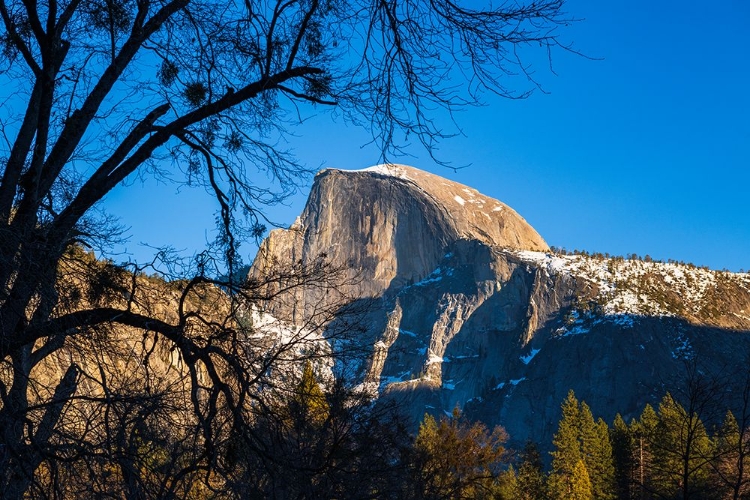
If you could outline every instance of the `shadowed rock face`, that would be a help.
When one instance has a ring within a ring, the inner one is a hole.
[[[355,302],[369,304],[357,342],[371,354],[355,373],[369,389],[400,400],[416,421],[426,413],[440,414],[458,405],[490,425],[503,424],[515,441],[531,438],[548,447],[560,413],[560,404],[570,388],[591,406],[593,413],[610,421],[618,411],[627,419],[636,416],[647,402],[657,402],[667,389],[677,391],[687,361],[698,360],[708,373],[743,368],[750,351],[750,275],[716,272],[671,264],[550,254],[545,241],[512,209],[467,187],[408,166],[377,166],[361,171],[324,170],[317,175],[305,211],[290,229],[273,231],[263,245],[250,273],[262,273],[270,267],[310,263],[322,255],[336,267],[344,268],[353,283],[341,288]],[[264,306],[275,316],[300,325],[319,304],[334,300],[312,289],[302,289]],[[737,379],[726,384],[727,390],[738,392]]]

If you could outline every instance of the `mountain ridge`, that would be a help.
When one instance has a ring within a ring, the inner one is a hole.
[[[289,230],[274,231],[263,244],[250,275],[274,265],[286,266],[324,258],[356,280],[342,289],[353,303],[365,299],[369,307],[356,340],[370,354],[359,367],[354,376],[371,392],[400,400],[415,422],[427,413],[449,412],[457,405],[489,425],[502,424],[519,442],[531,437],[542,442],[551,442],[551,424],[559,419],[559,405],[571,387],[598,414],[611,418],[614,407],[626,416],[661,398],[667,383],[678,384],[685,362],[699,359],[710,372],[743,365],[750,351],[750,275],[653,262],[553,253],[538,233],[512,209],[467,187],[403,165],[382,165],[359,171],[325,170],[318,174],[303,214]],[[262,305],[276,317],[298,324],[328,298],[305,288],[284,299]]]

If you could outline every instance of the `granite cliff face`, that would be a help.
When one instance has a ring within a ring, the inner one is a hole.
[[[562,400],[570,388],[591,406],[593,413],[610,421],[618,410],[628,418],[682,383],[686,361],[699,360],[702,371],[725,374],[744,367],[750,352],[750,275],[708,271],[690,266],[588,256],[553,254],[538,233],[509,207],[470,188],[410,167],[391,164],[358,171],[325,170],[317,175],[306,209],[290,229],[273,231],[262,246],[250,274],[260,274],[272,267],[302,265],[323,259],[346,272],[349,283],[341,288],[353,303],[367,303],[368,309],[356,341],[370,353],[356,373],[367,389],[400,400],[416,420],[426,412],[447,413],[456,405],[489,424],[503,424],[515,440],[533,439],[549,444]],[[313,311],[334,299],[305,287],[264,304],[266,312],[300,326]]]
[[[478,241],[485,245],[518,249],[545,251],[549,248],[535,230],[509,207],[470,188],[414,168],[400,165],[374,167],[360,171],[324,170],[317,175],[306,206],[301,216],[289,229],[272,231],[259,251],[252,272],[259,273],[271,266],[289,267],[299,262],[307,265],[322,256],[334,265],[348,269],[350,279],[356,283],[346,290],[355,297],[380,297],[388,290],[395,290],[423,279],[432,273],[444,258],[448,246],[461,239]],[[301,291],[297,306],[318,304],[321,298],[309,290]],[[297,323],[305,319],[291,316],[298,313],[270,304],[271,310],[280,317]]]

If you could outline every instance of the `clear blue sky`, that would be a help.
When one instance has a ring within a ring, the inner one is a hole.
[[[464,136],[442,142],[440,156],[458,166],[471,165],[456,172],[434,164],[422,150],[411,148],[413,157],[395,159],[469,185],[510,205],[529,221],[551,245],[617,254],[648,254],[655,258],[684,260],[717,269],[750,270],[750,1],[724,0],[717,2],[568,0],[568,13],[584,20],[568,29],[564,36],[595,61],[560,52],[553,55],[554,75],[539,63],[536,75],[548,94],[537,92],[527,100],[505,101],[487,96],[486,106],[457,115]],[[140,257],[148,253],[138,243],[169,244],[193,254],[212,236],[214,203],[197,191],[183,190],[178,197],[173,186],[138,182],[113,194],[106,203],[132,230],[127,250]],[[362,168],[378,162],[379,151],[365,145],[369,136],[321,115],[299,130],[300,138],[290,145],[310,167]],[[290,224],[305,204],[306,192],[271,213],[278,222]],[[256,247],[248,243],[241,250],[248,261]]]

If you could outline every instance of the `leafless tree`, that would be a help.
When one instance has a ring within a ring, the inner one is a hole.
[[[730,394],[733,398],[729,398],[734,412],[728,409],[724,422],[716,434],[715,439],[714,455],[711,461],[713,480],[718,490],[724,494],[723,498],[730,498],[734,500],[747,497],[750,492],[750,472],[748,468],[750,464],[750,373],[745,362],[743,369],[744,373],[732,373],[732,377],[737,381],[744,381],[744,384],[738,386],[740,390]]]
[[[442,135],[429,113],[438,106],[451,111],[477,102],[484,91],[521,99],[536,84],[519,54],[540,47],[546,55],[559,45],[557,28],[569,22],[561,0],[475,4],[419,0],[0,0],[0,78],[6,96],[0,114],[0,427],[0,492],[4,498],[59,495],[78,484],[75,478],[98,477],[100,491],[120,490],[125,497],[184,496],[200,474],[202,488],[212,489],[219,445],[229,429],[247,427],[253,392],[278,362],[296,357],[284,342],[264,357],[246,346],[256,338],[241,326],[243,307],[262,296],[263,283],[235,280],[237,240],[263,233],[263,207],[294,191],[307,172],[279,143],[300,117],[319,107],[335,109],[351,122],[368,128],[384,152],[397,149],[396,132],[412,133],[430,149]],[[218,283],[210,252],[154,282],[148,265],[97,262],[81,254],[84,247],[107,251],[118,233],[99,203],[114,187],[133,176],[152,176],[205,187],[216,198],[220,235],[215,248],[228,270],[228,282]],[[266,279],[293,286],[306,281],[329,287],[331,277],[323,262],[308,269],[283,269]],[[158,420],[175,418],[172,437]],[[508,82],[514,74],[522,78],[520,91]],[[166,461],[156,458],[165,450],[173,455]],[[168,360],[157,369],[157,352]],[[148,436],[170,437],[159,444]]]

